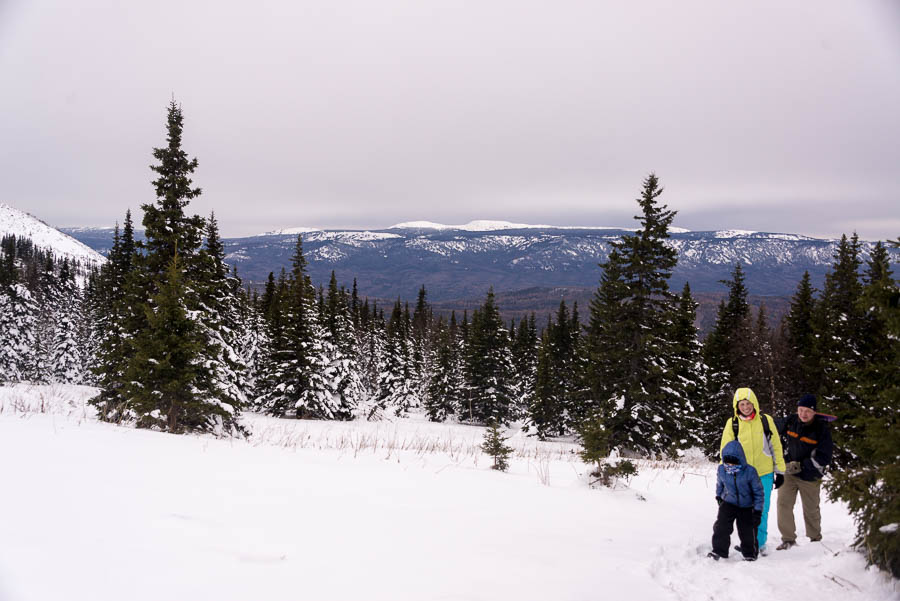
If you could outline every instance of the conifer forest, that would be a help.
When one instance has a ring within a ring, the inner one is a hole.
[[[145,239],[136,241],[134,215],[126,210],[105,263],[99,270],[57,258],[23,238],[7,235],[0,245],[0,382],[89,384],[100,391],[91,401],[103,420],[176,433],[209,432],[219,436],[245,436],[239,418],[242,412],[259,412],[278,417],[321,420],[383,420],[421,411],[433,421],[507,425],[519,421],[537,438],[575,437],[592,456],[670,457],[695,446],[716,457],[723,424],[732,414],[732,395],[737,387],[753,388],[765,413],[788,416],[803,393],[817,394],[820,411],[838,416],[832,427],[839,456],[828,487],[831,497],[846,501],[858,524],[858,542],[873,562],[900,577],[900,548],[895,535],[877,526],[900,521],[900,431],[897,414],[900,385],[900,292],[886,249],[900,240],[879,242],[869,257],[863,257],[856,234],[843,236],[822,290],[814,289],[807,274],[797,285],[784,321],[770,322],[764,309],[751,310],[741,264],[735,264],[713,330],[701,341],[690,284],[672,291],[668,282],[679,256],[666,242],[676,211],[665,206],[660,178],[648,174],[637,193],[636,231],[615,242],[608,260],[596,267],[597,290],[587,308],[562,301],[554,314],[503,323],[493,290],[484,290],[483,304],[469,314],[435,315],[424,285],[415,299],[373,300],[353,282],[315,282],[308,276],[302,236],[298,234],[290,269],[270,274],[263,289],[249,289],[226,260],[215,215],[191,215],[189,203],[203,191],[193,182],[199,161],[182,148],[184,120],[180,105],[168,105],[165,144],[152,150],[154,200],[140,206]]]

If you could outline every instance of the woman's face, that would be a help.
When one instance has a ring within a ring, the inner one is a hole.
[[[742,415],[749,416],[753,411],[753,405],[750,401],[746,399],[741,399],[738,404],[738,408]]]

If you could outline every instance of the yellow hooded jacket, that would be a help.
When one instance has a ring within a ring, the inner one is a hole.
[[[738,434],[738,439],[744,450],[748,464],[752,465],[761,477],[774,472],[784,474],[785,465],[780,437],[771,416],[765,416],[769,421],[770,431],[772,435],[770,440],[766,438],[762,422],[763,415],[761,414],[757,398],[750,388],[740,388],[734,393],[733,404],[733,417],[728,420],[723,431],[719,454],[727,443],[734,440],[733,420],[738,420],[739,427]],[[738,403],[745,399],[750,401],[754,407],[756,415],[750,420],[739,419]]]

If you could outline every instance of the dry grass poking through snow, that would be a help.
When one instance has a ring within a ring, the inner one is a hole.
[[[416,458],[432,455],[446,456],[454,464],[472,463],[476,466],[486,460],[482,448],[484,427],[450,423],[434,423],[417,414],[392,421],[376,421],[331,422],[282,419],[246,412],[243,419],[251,433],[248,443],[253,446],[271,446],[296,450],[329,450],[357,457],[363,454],[375,455],[385,459]],[[77,421],[96,420],[96,410],[86,402],[98,392],[96,388],[76,385],[19,383],[0,387],[0,415],[12,415],[24,417],[35,414],[50,414],[61,415]],[[525,462],[543,484],[550,485],[551,464],[561,463],[580,464],[579,445],[572,439],[541,441],[514,427],[506,431],[508,445],[513,448],[512,458]],[[706,475],[710,463],[699,453],[690,453],[681,459],[660,461],[639,459],[634,460],[639,469],[682,471],[682,479],[689,475]]]
[[[96,395],[98,391],[95,387],[60,384],[39,384],[17,383],[10,385],[0,386],[0,415],[56,414],[81,420],[96,418],[96,412],[92,406],[88,405],[87,400]]]

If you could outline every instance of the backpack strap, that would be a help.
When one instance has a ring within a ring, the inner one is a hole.
[[[764,432],[767,439],[771,440],[772,433],[770,426],[770,421],[771,417],[767,414],[760,414]],[[739,427],[738,420],[735,415],[731,420],[734,434],[734,439],[738,441],[738,435]]]

